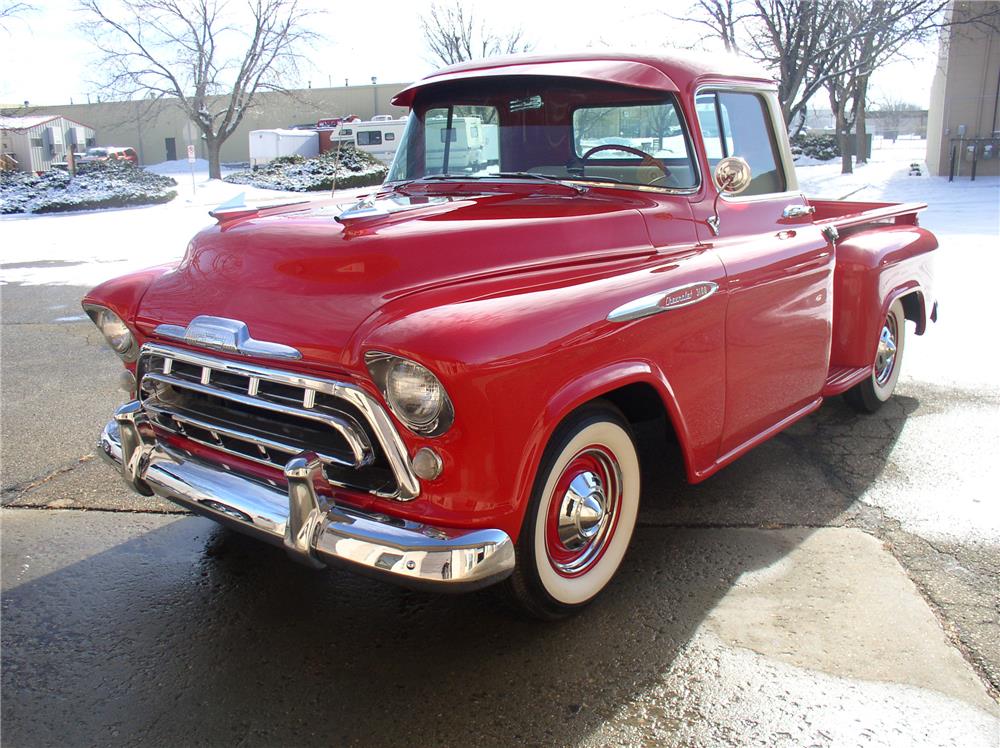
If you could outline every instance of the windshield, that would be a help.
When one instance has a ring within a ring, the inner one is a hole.
[[[429,88],[415,103],[386,182],[399,182],[429,177],[482,178],[503,175],[541,175],[563,180],[598,181],[685,190],[698,184],[688,136],[674,96],[667,93],[562,79],[533,78],[512,80],[464,81]]]
[[[107,154],[106,149],[100,148],[92,148],[87,150],[86,155],[91,156],[106,156]]]

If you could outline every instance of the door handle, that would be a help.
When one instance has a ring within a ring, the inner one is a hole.
[[[788,205],[783,209],[782,216],[784,219],[804,217],[815,213],[815,207],[810,205]]]

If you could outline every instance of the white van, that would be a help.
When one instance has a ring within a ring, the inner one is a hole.
[[[350,125],[353,130],[355,146],[360,150],[370,153],[385,163],[390,163],[394,157],[406,125],[406,121],[402,119],[395,120],[387,115],[383,115],[388,119],[375,118],[369,121],[355,122]]]

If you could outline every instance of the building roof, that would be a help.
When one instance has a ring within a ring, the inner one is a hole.
[[[87,125],[61,116],[61,115],[44,114],[42,115],[12,116],[0,116],[0,129],[9,130],[26,130],[49,122],[61,118],[78,126],[92,129]]]
[[[774,78],[755,63],[745,58],[721,54],[671,52],[667,54],[593,50],[575,54],[545,55],[513,55],[461,63],[444,68],[405,88],[393,98],[392,103],[399,106],[411,106],[417,91],[431,86],[456,80],[504,76],[546,76],[580,78],[636,87],[677,92],[698,83],[715,79],[736,79],[749,82],[773,84]]]

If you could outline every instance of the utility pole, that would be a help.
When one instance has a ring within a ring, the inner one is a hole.
[[[372,76],[371,80],[373,88],[373,117],[379,114],[378,107],[377,80],[376,76]]]

